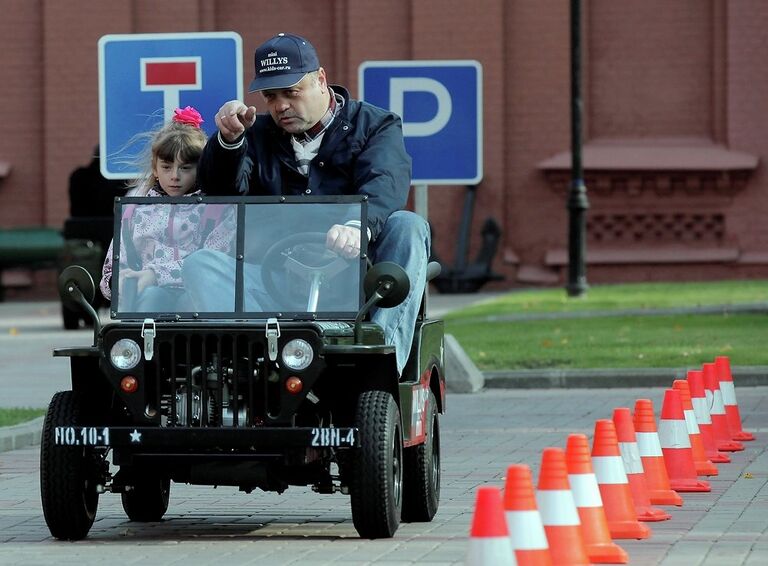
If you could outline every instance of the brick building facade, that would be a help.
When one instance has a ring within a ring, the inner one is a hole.
[[[498,220],[503,233],[493,269],[506,277],[497,287],[564,283],[567,259],[570,116],[569,2],[565,0],[306,0],[287,3],[256,0],[40,0],[0,0],[0,85],[0,227],[27,225],[60,226],[68,214],[67,181],[73,168],[87,164],[98,137],[97,40],[104,34],[233,30],[243,37],[246,87],[252,76],[252,54],[256,45],[279,30],[306,35],[314,43],[331,80],[358,92],[357,69],[364,60],[475,59],[484,66],[484,178],[477,191],[469,252],[472,258],[480,246],[480,226],[488,216]],[[768,152],[768,34],[768,3],[761,0],[586,0],[582,7],[585,173],[590,204],[587,216],[587,276],[590,283],[650,280],[768,277],[768,181],[764,165]],[[432,187],[429,191],[429,216],[434,228],[437,254],[451,264],[466,191],[463,187]]]

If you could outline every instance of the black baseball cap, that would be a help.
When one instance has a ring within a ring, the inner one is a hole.
[[[253,92],[271,89],[281,89],[290,87],[298,83],[308,73],[318,70],[320,66],[316,51],[309,41],[299,36],[285,33],[280,33],[256,48],[254,56],[255,76],[249,87],[249,92]]]

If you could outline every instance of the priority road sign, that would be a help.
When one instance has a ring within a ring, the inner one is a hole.
[[[140,34],[105,35],[98,41],[99,61],[99,77],[100,161],[102,174],[108,179],[124,179],[137,177],[142,174],[140,158],[148,140],[141,138],[141,134],[155,129],[171,118],[176,107],[194,106],[204,118],[202,127],[209,135],[216,131],[214,117],[216,112],[225,101],[243,98],[242,61],[242,39],[235,32],[214,32],[209,33]]]
[[[423,61],[368,61],[361,64],[358,71],[360,98],[375,105],[392,111],[401,117],[406,149],[413,160],[412,185],[476,185],[483,177],[482,144],[482,68],[479,62],[471,60]]]

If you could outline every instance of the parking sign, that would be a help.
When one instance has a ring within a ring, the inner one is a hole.
[[[482,148],[482,68],[479,62],[470,60],[428,61],[368,61],[359,66],[360,99],[390,110],[402,117],[406,150],[413,159],[412,184],[436,185],[477,184],[483,177]]]
[[[177,107],[194,106],[204,118],[202,127],[209,135],[216,130],[214,118],[216,112],[225,101],[243,98],[242,61],[242,39],[235,32],[214,32],[210,33],[143,34],[109,35],[101,37],[98,44],[99,62],[99,103],[101,172],[108,179],[124,179],[138,177],[142,172],[134,162],[144,148],[145,140],[137,139],[137,135],[156,128],[169,119]]]

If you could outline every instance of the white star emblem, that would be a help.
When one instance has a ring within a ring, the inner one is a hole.
[[[139,433],[135,428],[134,430],[131,434],[130,432],[131,442],[134,443],[139,443],[141,440],[141,433]]]

